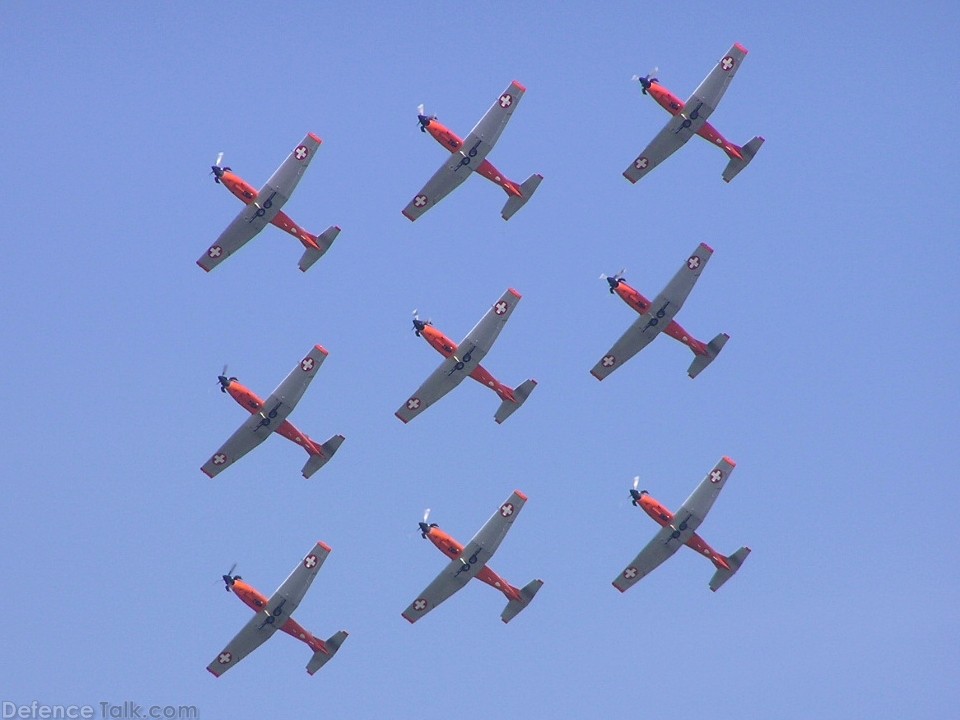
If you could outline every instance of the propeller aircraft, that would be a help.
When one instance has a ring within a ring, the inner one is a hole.
[[[630,492],[633,505],[641,508],[663,528],[656,535],[618,576],[613,582],[614,587],[624,592],[674,554],[683,544],[712,561],[716,570],[708,586],[714,592],[735,574],[751,551],[750,547],[742,547],[730,556],[724,556],[718,553],[695,532],[706,516],[736,465],[730,457],[723,457],[682,505],[676,514],[671,513],[667,508],[651,497],[647,491],[638,489],[639,477],[635,478],[633,487]]]
[[[418,107],[418,120],[421,132],[429,133],[446,149],[452,154],[451,159],[445,162],[401,213],[413,222],[462,183],[474,171],[498,185],[507,193],[508,199],[501,212],[503,219],[508,220],[529,200],[543,179],[539,174],[532,175],[520,185],[508,179],[485,158],[493,148],[525,91],[525,87],[515,80],[499,97],[464,140],[438,121],[435,116],[425,114],[423,104]]]
[[[319,639],[296,622],[291,616],[300,603],[330,552],[332,548],[319,541],[269,599],[238,576],[233,574],[236,564],[222,577],[226,591],[232,592],[256,614],[227,645],[206,668],[215,676],[219,677],[272,636],[278,629],[307,644],[314,653],[305,668],[311,676],[334,656],[349,634],[345,631],[339,631],[325,641]]]
[[[419,525],[422,538],[430,540],[451,561],[404,611],[401,615],[412,624],[463,587],[473,577],[503,592],[508,602],[501,615],[502,622],[507,623],[528,605],[543,584],[543,580],[533,580],[521,589],[514,587],[491,569],[487,565],[506,535],[527,499],[526,495],[516,489],[490,518],[465,547],[434,523],[427,524],[429,509],[425,512],[423,520]]]
[[[215,183],[223,185],[247,205],[196,263],[206,271],[210,271],[239,249],[266,227],[269,222],[297,238],[306,247],[299,264],[301,271],[306,271],[328,250],[340,231],[339,226],[332,226],[319,236],[311,234],[298,225],[281,210],[303,175],[322,141],[314,133],[308,133],[270,178],[259,192],[229,168],[221,166],[223,153],[219,154],[216,163],[211,167]]]
[[[501,423],[523,404],[537,384],[537,380],[529,379],[515,388],[504,385],[479,363],[490,350],[521,297],[515,289],[508,289],[480,320],[459,345],[433,326],[431,321],[423,321],[414,313],[413,328],[416,335],[423,338],[446,358],[409,399],[395,413],[400,420],[407,423],[458,385],[465,377],[469,376],[493,390],[502,401],[495,415],[495,422]]]
[[[692,379],[714,360],[730,337],[725,333],[719,334],[707,344],[695,339],[673,319],[681,308],[713,252],[712,248],[702,242],[661,293],[651,302],[624,281],[622,271],[613,277],[600,276],[608,281],[610,294],[617,294],[640,315],[608,352],[597,363],[591,372],[600,382],[645,347],[658,335],[663,332],[688,346],[696,355],[688,370],[688,374]]]
[[[729,182],[751,161],[765,140],[758,135],[743,146],[738,146],[725,138],[706,120],[715,109],[748,52],[741,44],[735,43],[697,88],[686,103],[660,84],[659,79],[655,77],[656,69],[644,77],[634,76],[634,80],[639,81],[644,95],[649,95],[673,116],[668,123],[626,170],[622,173],[631,183],[635,183],[682,146],[695,134],[700,136],[726,153],[729,161],[722,175],[724,181]]]
[[[226,377],[226,365],[218,379],[222,393],[227,393],[251,415],[200,469],[212,479],[275,432],[303,447],[310,456],[302,471],[304,477],[309,478],[331,458],[344,440],[343,435],[335,435],[322,444],[318,444],[287,420],[329,352],[321,346],[316,344],[310,351],[271,394],[265,402],[252,391],[238,382],[237,377]]]

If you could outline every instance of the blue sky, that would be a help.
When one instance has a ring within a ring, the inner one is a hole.
[[[3,445],[7,500],[0,509],[0,571],[11,614],[0,644],[0,701],[95,704],[101,701],[197,705],[202,717],[323,714],[356,718],[517,715],[569,718],[679,712],[688,717],[942,717],[956,710],[960,651],[956,511],[958,245],[957,8],[951,2],[842,8],[833,3],[588,4],[564,9],[540,3],[252,4],[15,3],[4,5],[0,61],[7,70],[0,121],[4,200],[2,363],[9,410]],[[209,276],[193,263],[241,207],[208,174],[216,156],[259,187],[307,130],[325,141],[285,211],[307,229],[344,228],[332,251],[306,274],[298,272],[299,243],[272,227]],[[728,186],[719,179],[726,157],[696,139],[634,187],[620,174],[668,118],[629,78],[658,65],[663,84],[685,98],[734,40],[751,51],[711,122],[736,143],[761,133],[768,140],[754,162]],[[308,482],[299,476],[303,452],[276,437],[211,482],[198,467],[243,420],[243,411],[216,390],[221,365],[265,396],[315,342],[331,354],[291,419],[313,437],[347,436],[338,456]],[[497,427],[494,394],[468,382],[406,427],[392,413],[441,359],[409,330],[413,307],[459,340],[507,286],[524,297],[484,365],[510,386],[532,376],[541,382],[523,409]],[[500,219],[503,191],[473,178],[414,224],[399,212],[443,160],[443,149],[416,129],[418,103],[463,136],[513,78],[528,90],[490,159],[513,180],[544,174],[538,194],[507,224]],[[218,580],[234,561],[244,579],[270,594],[318,538],[334,550],[295,617],[322,638],[343,627],[352,634],[333,662],[307,677],[308,648],[278,636],[218,681],[203,669],[250,615]],[[626,266],[628,282],[654,296],[701,240],[716,252],[677,320],[703,341],[724,330],[732,336],[719,359],[695,381],[687,379],[688,349],[661,338],[601,385],[587,372],[635,317],[596,277]],[[516,487],[530,500],[490,566],[518,586],[540,577],[546,585],[526,612],[504,627],[500,594],[475,582],[414,627],[399,614],[444,564],[444,558],[415,532],[423,510],[464,543]],[[739,465],[700,533],[721,552],[754,548],[742,571],[716,595],[707,590],[711,564],[685,550],[622,596],[609,583],[657,529],[626,497],[632,478],[673,509],[723,454]]]

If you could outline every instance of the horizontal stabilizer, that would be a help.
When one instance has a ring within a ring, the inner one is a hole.
[[[314,240],[319,248],[307,248],[301,258],[299,264],[300,270],[304,272],[310,268],[315,262],[321,258],[330,247],[342,229],[337,226],[332,226]]]
[[[502,401],[495,415],[495,420],[498,424],[501,423],[523,404],[537,384],[537,380],[529,379],[513,390],[514,397],[516,398],[516,402],[506,400]]]
[[[315,652],[308,663],[306,667],[307,672],[312,675],[334,656],[349,634],[345,631],[341,630],[325,641],[327,652],[319,651]]]
[[[765,140],[760,136],[756,136],[741,148],[740,151],[743,159],[731,159],[728,163],[722,175],[724,181],[729,183],[739,172],[749,164]]]
[[[520,186],[521,193],[521,197],[512,196],[508,199],[503,208],[501,214],[504,220],[509,220],[533,195],[543,178],[541,174],[533,174]]]
[[[523,610],[530,602],[542,586],[544,581],[538,579],[530,582],[525,587],[520,590],[521,600],[510,600],[501,615],[502,622],[507,623]]]
[[[688,374],[691,379],[695,377],[715,359],[729,338],[726,333],[720,333],[707,345],[707,355],[697,355],[691,364],[688,370]]]
[[[735,574],[751,551],[750,547],[742,547],[726,559],[731,570],[718,569],[714,574],[710,581],[709,586],[712,591],[716,591],[731,577]]]
[[[307,462],[303,468],[302,473],[305,478],[309,478],[318,470],[325,465],[341,445],[345,438],[341,435],[336,435],[332,437],[321,446],[322,454],[318,455],[311,455]]]

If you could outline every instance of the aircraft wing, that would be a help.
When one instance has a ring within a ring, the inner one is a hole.
[[[498,140],[512,113],[525,91],[523,86],[514,81],[494,103],[469,134],[458,151],[449,158],[401,212],[413,222],[462,183],[483,160]]]
[[[741,44],[735,43],[724,57],[720,59],[708,75],[701,83],[687,101],[681,114],[690,119],[694,124],[694,133],[716,108],[748,52]]]
[[[261,423],[266,422],[266,426],[274,429],[283,422],[296,406],[327,356],[329,351],[319,345],[315,345],[271,394],[264,403],[260,413],[255,416],[260,419]]]
[[[674,554],[694,532],[691,528],[685,532],[681,532],[668,525],[662,528],[655,536],[617,577],[612,583],[621,593],[627,590]]]
[[[602,380],[651,342],[672,320],[684,303],[713,252],[707,244],[701,243],[663,290],[652,302],[648,311],[639,317],[627,330],[604,357],[595,365],[591,372],[598,380]]]
[[[735,467],[735,462],[728,457],[723,457],[707,475],[674,515],[673,524],[676,529],[695,531],[703,521],[723,487],[728,477]]]
[[[260,414],[252,414],[228,439],[211,457],[200,469],[211,478],[217,475],[260,444],[270,436],[273,430],[261,423],[263,419]]]
[[[310,586],[330,552],[331,548],[323,542],[318,542],[296,567],[271,597],[264,611],[276,618],[275,624],[282,626],[299,605]]]
[[[690,129],[693,122],[679,114],[672,117],[665,126],[622,174],[634,184],[671,155],[691,138],[703,123],[699,122],[694,129]]]
[[[258,612],[244,626],[241,630],[227,645],[207,667],[208,671],[218,677],[234,666],[241,660],[261,645],[273,635],[279,627],[278,624],[265,622],[269,616],[264,612]]]
[[[401,615],[411,623],[415,622],[460,589],[486,565],[508,532],[516,516],[522,508],[527,497],[519,491],[514,491],[463,549],[459,558],[452,560],[419,596],[406,609]]]
[[[402,406],[395,414],[404,422],[408,422],[455,387],[472,372],[491,348],[522,296],[512,288],[505,291],[498,301],[492,306],[458,346],[457,351],[443,361],[440,365]]]
[[[243,246],[270,223],[288,199],[305,171],[321,142],[320,138],[309,132],[300,144],[291,153],[260,190],[256,198],[244,208],[219,237],[197,261],[198,265],[206,271],[210,271]]]

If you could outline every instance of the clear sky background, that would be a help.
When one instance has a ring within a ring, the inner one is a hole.
[[[951,716],[960,702],[960,581],[957,557],[958,331],[958,11],[956,3],[847,3],[796,3],[380,3],[6,3],[0,11],[3,224],[0,364],[7,403],[0,567],[8,612],[0,644],[0,699],[15,702],[193,704],[204,717],[537,717],[886,718]],[[258,188],[308,130],[325,141],[285,210],[307,229],[344,228],[332,250],[305,275],[297,270],[300,243],[271,227],[208,276],[193,263],[241,207],[208,173],[217,155]],[[752,164],[728,186],[719,178],[727,157],[696,138],[634,187],[620,175],[669,117],[629,79],[659,65],[662,84],[686,98],[735,40],[751,51],[711,122],[736,143],[761,133],[768,140]],[[418,103],[463,136],[514,78],[528,91],[489,159],[516,182],[537,171],[546,177],[535,197],[507,224],[498,216],[506,195],[474,177],[414,224],[399,212],[444,160],[444,151],[416,125]],[[345,434],[338,456],[308,482],[299,476],[306,454],[277,436],[211,481],[198,468],[246,416],[217,386],[221,365],[265,397],[315,342],[331,353],[291,420],[316,439]],[[520,411],[498,427],[494,394],[468,381],[406,427],[392,414],[441,360],[410,328],[414,307],[458,341],[508,286],[524,297],[484,365],[511,387],[532,376],[541,384]],[[203,668],[251,616],[218,579],[236,561],[242,577],[269,595],[318,538],[334,550],[294,617],[322,638],[346,628],[351,636],[335,659],[313,678],[306,675],[307,647],[279,634],[218,681]],[[505,599],[475,582],[412,627],[399,614],[446,562],[415,530],[423,512],[465,543],[515,487],[530,499],[490,566],[518,586],[542,577],[543,591],[510,626],[499,621]],[[738,467],[700,532],[720,552],[754,548],[742,571],[715,595],[706,587],[714,567],[686,549],[622,596],[609,583],[658,528],[627,500],[632,478],[674,510],[723,454]],[[701,240],[716,252],[677,320],[698,338],[732,335],[719,360],[691,382],[689,349],[662,337],[601,384],[587,372],[636,316],[596,278],[625,266],[628,281],[652,298]]]

